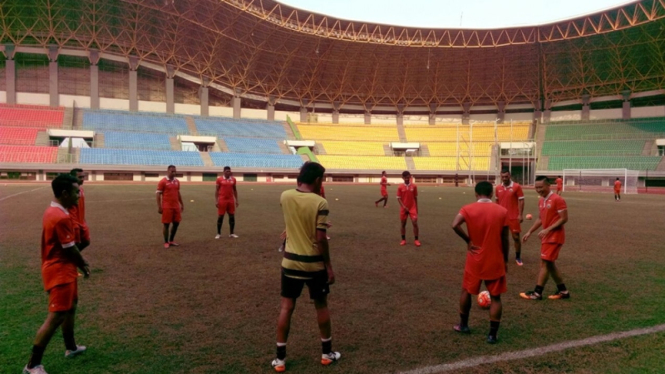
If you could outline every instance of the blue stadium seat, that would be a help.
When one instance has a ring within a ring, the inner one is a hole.
[[[301,167],[303,161],[301,157],[297,155],[269,155],[255,154],[237,153],[211,152],[209,154],[215,166],[223,167],[224,166],[238,167],[269,168],[296,169]]]
[[[273,154],[283,154],[282,150],[278,144],[278,140],[272,139],[242,138],[223,137],[224,140],[228,148],[230,153],[250,153]]]
[[[205,166],[198,152],[169,151],[151,150],[135,150],[99,148],[82,148],[79,161],[83,164],[101,164],[124,165],[167,165],[172,164],[178,166]]]
[[[198,133],[201,135],[208,135],[224,137],[229,136],[234,137],[267,138],[283,140],[287,138],[286,132],[282,124],[278,122],[268,121],[256,121],[232,119],[205,119],[199,118],[195,120]]]
[[[106,148],[117,149],[142,149],[165,150],[171,150],[169,135],[165,134],[149,133],[117,132],[106,131],[104,133],[104,145]]]
[[[183,134],[189,134],[189,130],[185,119],[181,117],[162,116],[146,114],[127,114],[119,112],[117,113],[110,111],[85,111],[83,114],[83,120],[82,127],[87,130],[106,131],[110,130],[121,131],[162,133],[174,135]]]

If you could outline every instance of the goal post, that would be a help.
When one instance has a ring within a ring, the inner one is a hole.
[[[621,181],[623,194],[638,194],[638,183],[639,171],[626,169],[564,169],[562,177],[563,179],[563,191],[603,192],[614,192],[614,184],[617,178]]]

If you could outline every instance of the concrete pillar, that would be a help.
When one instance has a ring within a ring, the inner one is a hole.
[[[100,58],[99,55],[99,51],[95,49],[91,49],[89,52],[90,70],[90,101],[91,109],[100,109],[99,84],[99,70],[98,63]]]
[[[623,90],[622,93],[623,102],[622,107],[622,119],[630,119],[632,116],[631,102],[630,101],[631,92],[628,90]]]
[[[397,107],[396,124],[399,126],[403,126],[404,122],[404,117],[403,113],[405,106],[405,104],[398,104]]]
[[[339,112],[341,107],[341,103],[337,101],[333,102],[332,122],[334,124],[338,124],[339,122],[339,116],[340,112]]]
[[[367,111],[365,111],[364,116],[364,124],[368,124],[367,125],[371,124],[371,112]]]
[[[438,108],[438,104],[434,103],[430,103],[429,106],[429,125],[435,125],[436,123],[436,112]]]
[[[497,102],[498,111],[497,115],[498,123],[503,124],[505,120],[505,109],[506,105],[505,101],[501,101]]]
[[[55,45],[50,45],[48,49],[49,65],[49,92],[50,106],[55,107],[59,106],[58,78],[58,65],[57,61],[58,53],[58,47]]]
[[[534,109],[533,120],[538,122],[536,123],[541,123],[542,121],[542,114],[543,116],[541,100],[539,98],[534,104]]]
[[[471,103],[466,102],[462,104],[463,111],[462,118],[462,124],[469,124],[470,120],[470,113]]]
[[[307,108],[308,100],[306,99],[302,99],[300,110],[300,122],[302,123],[307,122],[307,115],[308,113]]]
[[[210,83],[210,79],[206,77],[202,77],[202,84],[199,90],[200,108],[200,115],[203,117],[209,117],[209,89],[208,87]]]
[[[129,56],[128,61],[130,70],[129,73],[129,111],[138,111],[138,96],[137,81],[138,77],[137,75],[137,71],[139,64],[139,60],[137,56]]]
[[[590,118],[590,95],[586,94],[582,94],[582,103],[583,105],[581,115],[581,120],[584,121],[588,121]]]
[[[549,123],[551,119],[551,117],[552,109],[551,111],[552,104],[551,100],[547,99],[545,101],[545,109],[543,113],[543,123]]]
[[[232,99],[233,114],[233,118],[237,119],[241,118],[241,98],[239,97],[239,93],[237,93]]]
[[[267,112],[267,120],[274,121],[275,119],[275,110],[276,98],[272,95],[268,97],[267,108],[266,106]]]
[[[174,100],[174,82],[175,68],[173,65],[167,64],[166,67],[166,112],[172,115],[175,111]]]
[[[15,55],[15,44],[6,44],[4,52],[6,59],[5,73],[6,83],[6,103],[12,105],[16,104],[16,70],[14,57]]]

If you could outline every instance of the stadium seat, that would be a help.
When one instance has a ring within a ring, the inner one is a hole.
[[[171,150],[171,145],[169,135],[165,134],[151,133],[116,132],[109,131],[104,131],[104,144],[105,148],[118,149],[143,149],[166,150]]]
[[[622,155],[626,156],[631,155],[635,156],[641,154],[645,145],[645,140],[604,140],[582,141],[547,141],[542,144],[542,156],[603,156]]]
[[[172,164],[178,166],[205,166],[198,152],[168,151],[154,150],[137,150],[98,148],[85,148],[81,149],[80,160],[81,164],[98,164],[121,165],[167,165]]]
[[[458,170],[458,158],[455,156],[451,157],[414,157],[413,160],[417,170],[428,170],[437,171],[442,170],[449,171]],[[468,157],[459,157],[459,170],[466,170],[485,171],[489,169],[489,165],[490,157],[473,157],[470,161]],[[471,167],[469,167],[469,163],[471,163]]]
[[[660,156],[549,156],[548,170],[579,169],[596,169],[623,168],[635,170],[655,170],[662,159]]]
[[[318,155],[317,158],[322,165],[328,169],[358,169],[381,170],[385,169],[392,170],[407,170],[406,162],[404,157],[376,156],[346,156],[324,155]]]
[[[304,140],[311,140],[320,141],[327,140],[350,141],[399,142],[399,137],[396,126],[362,125],[320,125],[298,124],[298,128]]]
[[[280,140],[270,139],[245,138],[224,137],[223,139],[231,153],[243,153],[266,154],[284,154],[278,143]]]
[[[161,133],[173,135],[185,134],[189,134],[189,129],[185,120],[183,117],[147,114],[132,114],[120,112],[106,111],[85,111],[83,114],[83,129],[101,131],[101,132],[114,131],[152,133]]]
[[[58,147],[34,146],[1,145],[0,145],[0,163],[55,163],[57,158]]]
[[[287,135],[282,123],[275,121],[247,120],[233,119],[209,119],[197,118],[195,121],[198,133],[201,135],[207,135],[225,137],[269,138],[279,140],[287,139]]]
[[[38,133],[41,129],[35,128],[4,127],[0,127],[0,144],[30,145],[35,145],[36,138]]]
[[[385,156],[384,143],[378,142],[360,142],[356,141],[352,142],[342,141],[324,141],[320,143],[324,148],[327,155],[344,155]]]
[[[237,153],[214,152],[209,153],[214,165],[219,167],[228,166],[232,167],[265,168],[296,169],[302,167],[303,161],[301,157],[297,155],[274,155]]]
[[[41,129],[52,128],[61,128],[64,116],[64,108],[38,107],[40,106],[22,105],[11,106],[5,105],[0,105],[0,126],[7,126],[30,127]]]

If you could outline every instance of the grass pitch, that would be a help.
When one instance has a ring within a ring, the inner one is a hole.
[[[518,292],[533,288],[538,269],[539,245],[535,236],[523,248],[524,268],[514,265],[512,247],[499,345],[485,344],[489,313],[474,306],[470,316],[471,336],[458,336],[451,328],[458,320],[458,304],[466,247],[449,226],[461,206],[474,200],[472,189],[420,186],[420,248],[415,249],[411,228],[407,229],[408,246],[400,247],[398,207],[392,185],[388,209],[374,208],[379,186],[326,185],[326,189],[333,226],[330,231],[332,259],[337,278],[330,297],[335,350],[342,352],[341,362],[327,369],[319,365],[320,346],[313,305],[305,296],[298,301],[288,346],[287,371],[295,373],[390,373],[476,357],[533,348],[586,337],[665,323],[665,229],[665,196],[626,195],[621,203],[615,203],[611,194],[567,193],[569,216],[567,239],[558,263],[573,297],[569,300],[532,302],[519,299]],[[86,354],[73,360],[64,360],[61,334],[56,334],[45,355],[44,364],[48,373],[269,373],[274,351],[280,287],[279,234],[284,226],[279,205],[279,194],[292,186],[248,184],[238,185],[240,204],[236,216],[236,240],[228,239],[228,217],[223,224],[223,239],[215,240],[214,185],[183,185],[182,192],[186,212],[176,239],[182,246],[164,250],[153,185],[102,185],[86,184],[87,219],[92,233],[92,245],[83,252],[93,268],[91,278],[79,281],[80,304],[77,319],[77,342],[90,348]],[[34,335],[45,317],[47,296],[41,286],[39,251],[42,215],[52,196],[47,184],[14,185],[0,186],[0,373],[19,373],[28,359]],[[665,371],[665,334],[659,333],[527,359],[480,366],[462,371],[466,373],[636,373]],[[526,213],[538,214],[536,192],[527,191]],[[555,292],[551,280],[545,294]],[[522,230],[526,232],[531,222],[526,220]]]

